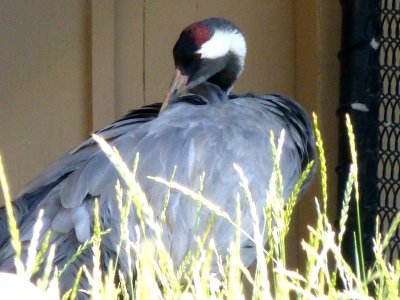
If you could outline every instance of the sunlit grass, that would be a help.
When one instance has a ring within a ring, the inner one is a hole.
[[[56,247],[49,244],[50,232],[42,240],[39,236],[42,211],[33,230],[33,240],[30,245],[26,265],[21,259],[21,245],[18,227],[14,217],[7,182],[0,159],[0,179],[5,200],[12,246],[15,252],[14,258],[17,275],[32,279],[40,291],[53,299],[75,299],[79,294],[94,299],[245,299],[244,280],[251,285],[252,299],[289,299],[292,295],[299,299],[399,299],[400,261],[391,266],[384,257],[385,249],[400,223],[400,213],[394,220],[387,234],[383,238],[378,231],[374,240],[375,263],[369,271],[364,268],[362,246],[360,242],[361,224],[355,233],[355,252],[358,258],[357,267],[354,272],[342,256],[341,247],[352,194],[354,190],[358,202],[357,159],[354,136],[349,118],[347,123],[352,156],[340,220],[340,231],[336,232],[328,217],[327,170],[321,135],[317,127],[317,120],[314,115],[322,185],[321,200],[314,198],[318,219],[315,227],[309,226],[309,237],[301,242],[302,249],[306,254],[306,270],[304,274],[287,268],[286,239],[295,203],[302,186],[312,169],[313,161],[307,166],[286,203],[283,197],[282,176],[279,169],[279,161],[284,138],[283,132],[276,143],[272,133],[270,138],[274,162],[274,169],[270,181],[264,211],[258,211],[251,194],[248,182],[240,166],[233,165],[240,178],[240,184],[246,199],[237,198],[236,218],[232,218],[229,214],[202,195],[202,189],[194,191],[174,181],[174,173],[169,179],[154,177],[154,184],[165,184],[168,188],[163,213],[158,220],[135,178],[139,158],[138,154],[133,166],[127,166],[119,155],[117,149],[113,148],[98,136],[93,137],[116,167],[129,191],[123,191],[121,183],[116,182],[116,198],[121,218],[120,227],[121,239],[117,249],[117,259],[123,256],[136,268],[123,275],[117,267],[119,262],[110,262],[107,270],[101,269],[101,240],[103,235],[113,233],[101,225],[98,201],[94,201],[93,237],[81,245],[66,265],[58,270],[52,269]],[[180,267],[176,268],[162,240],[162,230],[165,219],[165,210],[169,202],[169,195],[175,189],[193,199],[200,206],[210,210],[212,216],[204,232],[199,232],[195,239],[198,249],[193,253],[188,253]],[[84,266],[78,270],[73,287],[64,295],[58,295],[58,280],[65,271],[83,252],[90,248],[93,254],[92,269]],[[211,230],[216,218],[223,218],[236,228],[236,238],[231,241],[226,258],[221,257],[216,249]],[[254,273],[248,272],[240,258],[240,238],[243,234],[254,243],[257,261]],[[242,229],[240,215],[241,205],[248,205],[253,223],[252,235]],[[133,207],[140,223],[134,228],[129,228],[128,218]],[[79,283],[84,276],[89,281],[90,291],[79,291]],[[130,242],[129,237],[133,230],[138,238]],[[340,277],[344,288],[339,289],[336,283]],[[263,213],[266,220],[265,224],[259,224]],[[373,295],[367,286],[374,286]],[[40,274],[40,279],[33,279],[35,274]],[[212,269],[213,262],[217,269]]]

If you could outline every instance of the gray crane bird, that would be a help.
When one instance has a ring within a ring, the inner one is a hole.
[[[269,135],[272,130],[277,137],[285,129],[285,136],[280,163],[284,186],[283,195],[287,199],[304,169],[315,157],[315,144],[313,131],[308,114],[293,100],[287,97],[269,94],[258,96],[251,94],[239,96],[230,93],[235,81],[243,71],[246,52],[245,40],[239,28],[229,21],[219,18],[210,18],[192,24],[183,30],[173,49],[175,65],[175,76],[163,103],[152,104],[130,112],[126,116],[96,133],[117,149],[128,166],[132,166],[137,152],[141,155],[136,176],[154,212],[155,217],[159,218],[163,210],[167,186],[153,181],[148,176],[169,178],[177,165],[174,180],[194,191],[199,191],[201,174],[205,173],[202,195],[217,205],[235,219],[237,194],[243,194],[238,173],[233,166],[234,162],[242,168],[263,224],[265,220],[262,214],[273,166]],[[52,231],[50,242],[57,245],[53,267],[61,268],[71,257],[80,245],[89,239],[93,230],[93,214],[94,200],[98,199],[100,216],[102,228],[111,228],[111,233],[103,236],[101,246],[102,268],[106,269],[110,260],[116,261],[116,249],[120,239],[120,216],[115,194],[115,185],[120,176],[115,168],[93,139],[89,138],[76,148],[68,152],[51,164],[29,184],[13,203],[23,245],[22,256],[26,260],[27,248],[32,238],[32,230],[40,209],[44,210],[41,240],[46,232]],[[169,250],[175,266],[179,266],[187,253],[195,249],[195,229],[204,230],[212,214],[207,208],[198,209],[198,204],[178,190],[171,190],[170,199],[165,212],[166,221],[163,225],[163,241]],[[16,269],[13,261],[14,251],[10,242],[4,208],[0,212],[0,270],[12,272]],[[235,228],[224,220],[217,217],[210,233],[221,256],[226,256],[229,243],[235,238]],[[89,269],[93,266],[91,249],[87,249],[66,271],[60,279],[61,292],[72,287],[77,271],[85,264]],[[243,235],[240,242],[242,260],[247,267],[255,260],[255,251],[253,243]],[[251,236],[253,225],[247,201],[243,195],[241,206],[241,225]],[[139,221],[133,207],[129,217],[130,239],[136,240],[135,227]],[[125,275],[133,267],[122,255],[117,263],[119,268]],[[88,281],[82,277],[80,287],[88,289]]]

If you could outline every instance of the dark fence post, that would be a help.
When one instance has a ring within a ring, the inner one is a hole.
[[[365,269],[371,266],[374,260],[372,240],[375,234],[375,221],[377,213],[377,204],[379,200],[377,184],[378,147],[378,118],[380,79],[379,72],[379,53],[378,49],[379,21],[379,0],[342,0],[342,48],[339,54],[341,65],[340,94],[340,106],[337,112],[339,119],[339,165],[337,169],[338,177],[338,212],[340,212],[351,159],[346,127],[345,122],[345,113],[350,114],[354,128],[357,146],[358,158],[361,222],[365,264]],[[344,256],[355,269],[355,245],[353,235],[354,231],[358,234],[355,202],[352,198],[347,226],[342,248]]]

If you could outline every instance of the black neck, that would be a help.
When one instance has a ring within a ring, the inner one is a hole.
[[[226,67],[217,73],[210,77],[207,81],[216,85],[220,87],[223,91],[227,92],[231,89],[239,74],[241,70],[241,66],[238,58],[234,55],[230,55],[230,57],[227,62]]]
[[[217,86],[208,82],[205,82],[191,89],[185,94],[181,96],[175,100],[176,103],[181,102],[189,103],[195,105],[203,105],[216,103],[228,100],[228,96],[226,92],[222,90]]]

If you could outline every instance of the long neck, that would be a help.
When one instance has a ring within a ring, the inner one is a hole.
[[[231,54],[226,64],[226,67],[217,73],[210,77],[207,81],[218,86],[224,91],[227,93],[229,93],[234,83],[240,74],[242,70],[242,66],[240,60],[236,56]]]
[[[228,100],[228,96],[226,92],[221,90],[219,87],[213,84],[206,81],[206,82],[202,83],[191,89],[186,93],[178,98],[177,98],[175,102],[184,102],[189,103],[193,105],[203,105],[217,103],[222,102]]]

